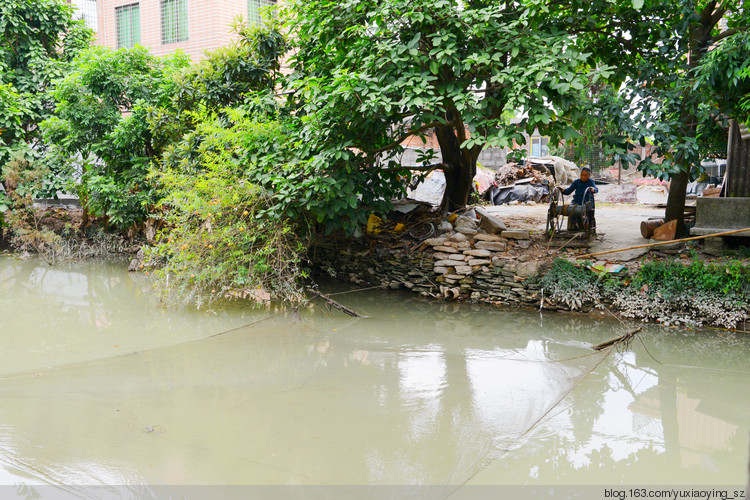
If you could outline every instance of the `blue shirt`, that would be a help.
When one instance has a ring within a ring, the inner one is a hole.
[[[579,179],[576,179],[567,189],[563,190],[564,195],[568,195],[575,191],[573,198],[572,204],[577,205],[582,205],[583,203],[584,194],[589,187],[593,187],[594,193],[598,193],[598,188],[597,188],[593,179],[589,178],[585,183]],[[587,201],[588,201],[589,197],[586,197]],[[592,201],[593,203],[593,196]]]

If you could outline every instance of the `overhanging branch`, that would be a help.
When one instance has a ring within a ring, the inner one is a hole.
[[[442,121],[436,121],[430,122],[414,129],[412,129],[404,133],[396,140],[386,145],[374,150],[369,150],[363,149],[364,152],[369,155],[376,155],[397,147],[399,145],[408,138],[412,136],[433,128],[441,126],[448,126],[454,123],[451,121],[447,122],[440,120]]]

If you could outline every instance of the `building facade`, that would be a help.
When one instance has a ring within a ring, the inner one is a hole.
[[[238,16],[252,23],[259,23],[262,9],[275,4],[275,0],[68,0],[77,9],[79,18],[83,19],[96,33],[96,44],[114,49],[131,47],[138,44],[148,48],[153,55],[163,56],[180,49],[187,53],[194,62],[200,60],[206,51],[229,45],[233,38],[230,25]]]

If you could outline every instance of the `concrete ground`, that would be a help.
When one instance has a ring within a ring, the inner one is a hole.
[[[591,253],[640,245],[649,243],[640,234],[640,223],[650,218],[663,216],[665,210],[643,205],[618,204],[618,205],[596,206],[597,238],[590,247]],[[516,227],[533,229],[535,233],[542,233],[545,228],[548,204],[538,204],[534,205],[505,205],[485,207],[488,211],[504,220],[509,227]],[[603,259],[624,261],[631,260],[645,254],[648,249],[640,249],[617,253],[602,257]]]

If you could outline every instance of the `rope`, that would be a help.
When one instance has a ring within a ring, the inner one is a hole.
[[[381,285],[377,285],[379,286],[374,286],[351,290],[340,292],[330,294],[326,294],[330,297],[330,296],[334,296],[365,291],[375,289],[381,289],[385,287]]]
[[[280,311],[269,316],[252,322],[247,324],[243,325],[211,335],[208,339],[222,335],[255,325],[273,318],[278,316],[289,311],[285,308]],[[297,308],[294,309],[296,312]]]

